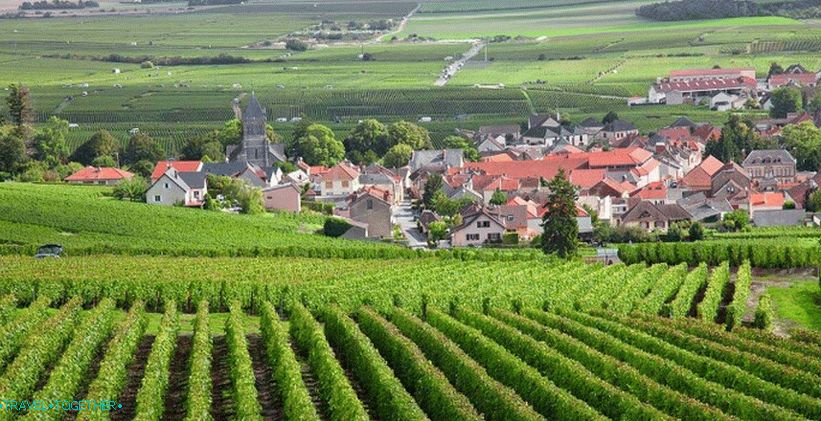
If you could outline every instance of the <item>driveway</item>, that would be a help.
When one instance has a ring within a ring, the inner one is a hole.
[[[427,246],[426,236],[422,233],[419,230],[414,219],[415,215],[410,202],[406,200],[401,203],[396,209],[393,216],[396,222],[400,227],[406,238],[408,243],[408,247],[413,248],[423,248]]]

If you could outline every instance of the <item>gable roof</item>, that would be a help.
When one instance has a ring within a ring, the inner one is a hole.
[[[681,116],[672,123],[669,127],[681,127],[694,128],[698,125],[686,116]]]
[[[680,77],[703,76],[718,76],[730,74],[740,74],[743,72],[755,72],[755,67],[744,67],[742,68],[734,68],[700,69],[690,69],[674,70],[669,72],[670,77]]]
[[[322,179],[326,181],[331,180],[345,180],[350,181],[358,178],[360,173],[357,169],[350,166],[344,163],[339,163],[322,174]]]
[[[118,168],[108,167],[101,167],[87,166],[65,178],[65,181],[76,181],[83,182],[104,181],[128,179],[133,177],[133,174],[127,171]]]
[[[767,150],[752,150],[743,161],[742,166],[769,164],[795,164],[796,162],[795,158],[787,151],[782,149],[771,149]]]
[[[592,187],[606,178],[606,169],[576,169],[570,172],[570,182],[574,185],[582,189],[587,189]]]
[[[793,83],[802,86],[811,86],[817,84],[817,75],[814,73],[783,73],[781,74],[777,74],[771,75],[768,79],[768,84],[775,88]]]
[[[186,185],[193,189],[201,189],[205,188],[207,174],[200,172],[177,172],[178,176],[184,181]]]
[[[157,162],[151,174],[151,182],[155,181],[165,173],[169,166],[181,172],[189,172],[200,171],[203,164],[201,161],[186,160],[180,161],[172,161],[162,160]]]
[[[633,131],[637,129],[632,123],[619,119],[617,119],[605,125],[603,130],[607,132]]]
[[[658,92],[668,93],[673,91],[686,92],[690,92],[709,91],[727,89],[753,89],[757,87],[757,80],[747,77],[740,77],[736,79],[716,79],[698,80],[674,82],[663,82],[653,85],[653,89]]]
[[[592,117],[588,117],[579,123],[578,126],[586,128],[599,128],[604,126],[604,124]]]
[[[254,93],[252,92],[248,105],[243,115],[243,120],[248,119],[254,119],[259,120],[266,119],[266,110],[262,107]]]

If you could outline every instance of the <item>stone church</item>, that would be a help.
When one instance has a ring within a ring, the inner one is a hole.
[[[279,162],[285,162],[287,158],[285,152],[285,145],[281,143],[269,143],[266,134],[267,116],[266,111],[252,92],[249,103],[244,112],[238,113],[243,126],[242,141],[239,145],[228,145],[226,153],[229,162],[246,162],[262,168],[268,168]]]

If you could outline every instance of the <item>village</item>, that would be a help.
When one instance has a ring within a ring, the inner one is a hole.
[[[457,131],[478,151],[478,159],[469,160],[464,149],[415,150],[406,166],[391,169],[376,163],[358,167],[345,159],[332,167],[309,165],[297,156],[292,160],[294,171],[283,172],[281,164],[289,161],[283,144],[268,142],[265,133],[268,114],[253,94],[245,111],[235,110],[242,121],[242,143],[228,147],[225,162],[162,160],[155,165],[145,197],[147,204],[203,207],[209,195],[208,175],[229,177],[261,190],[266,211],[301,212],[304,207],[327,212],[345,221],[344,239],[403,240],[411,247],[459,247],[528,244],[542,233],[541,226],[549,191],[546,183],[562,172],[576,188],[579,237],[588,242],[608,240],[594,235],[595,226],[607,226],[606,231],[623,229],[621,240],[642,241],[636,230],[659,237],[672,228],[683,229],[696,223],[718,228],[727,215],[743,213],[753,226],[821,225],[821,213],[805,210],[805,202],[821,183],[821,173],[797,170],[797,161],[788,150],[777,148],[743,151],[743,160],[724,162],[706,152],[710,143],[720,141],[723,128],[681,117],[645,136],[632,124],[611,114],[600,120],[590,117],[569,126],[559,114],[527,116],[526,128],[516,124]],[[671,80],[651,89],[657,101],[662,90],[668,102],[697,98],[695,91],[681,91],[682,86],[710,85],[717,95],[729,95],[727,80],[745,79],[745,69],[708,69],[671,72]],[[764,139],[778,137],[786,126],[820,125],[819,116],[805,112],[755,121],[753,130]],[[68,183],[113,184],[132,175],[121,169],[88,166],[65,179]],[[799,66],[794,66],[766,83],[777,85],[816,82],[815,73],[804,73]]]

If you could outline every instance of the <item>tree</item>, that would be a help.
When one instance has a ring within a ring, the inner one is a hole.
[[[11,118],[13,124],[21,128],[32,123],[34,118],[34,111],[31,98],[30,90],[25,86],[21,84],[9,84],[9,93],[6,99],[7,104]]]
[[[128,169],[132,172],[140,175],[146,178],[150,177],[152,173],[156,163],[156,161],[145,160],[141,160],[137,162],[128,166]]]
[[[294,51],[306,51],[308,48],[308,44],[300,39],[292,38],[288,38],[285,43],[286,49]]]
[[[725,230],[730,231],[740,231],[746,229],[749,224],[749,215],[746,210],[741,209],[737,209],[733,211],[725,214],[723,219],[721,225]]]
[[[680,242],[684,236],[682,227],[678,224],[674,222],[668,229],[665,235],[665,241],[672,242]]]
[[[771,93],[772,108],[770,110],[770,116],[774,118],[785,118],[790,113],[794,113],[802,109],[802,97],[801,93],[798,89],[789,87],[782,87],[774,89]]]
[[[237,194],[236,199],[241,209],[241,213],[246,214],[257,214],[264,213],[265,210],[263,202],[263,197],[261,189],[250,186],[243,182],[242,185]]]
[[[431,149],[432,145],[429,133],[425,128],[406,121],[398,121],[387,127],[388,135],[386,141],[377,153],[385,154],[392,146],[399,144],[405,144],[409,146],[414,150]]]
[[[139,175],[135,175],[131,178],[120,181],[114,188],[113,192],[113,196],[121,200],[128,200],[136,202],[141,202],[145,201],[145,194],[149,187],[148,183],[145,178]]]
[[[768,73],[768,77],[774,75],[779,74],[783,74],[784,70],[782,66],[776,62],[772,62],[769,69]]]
[[[229,145],[236,145],[241,143],[243,134],[242,127],[242,122],[238,119],[232,119],[226,122],[225,122],[222,128],[216,131],[216,139],[222,144],[223,148]]]
[[[429,242],[435,245],[439,240],[445,239],[447,235],[447,231],[448,227],[446,223],[442,221],[433,221],[428,226],[428,238]]]
[[[451,135],[444,138],[441,145],[445,148],[458,149],[463,149],[465,158],[470,161],[479,161],[479,152],[470,140],[460,136]]]
[[[796,205],[794,201],[790,200],[785,200],[782,206],[782,209],[787,210],[789,210],[796,209]]]
[[[383,159],[383,166],[390,168],[399,168],[407,165],[413,154],[413,150],[410,146],[403,144],[397,144],[387,151]]]
[[[617,120],[619,120],[619,115],[614,111],[609,111],[603,118],[602,120],[602,124],[607,124]]]
[[[103,156],[112,156],[120,150],[119,142],[107,131],[103,129],[97,131],[85,142],[76,149],[69,159],[87,165],[91,164],[94,159]]]
[[[142,133],[137,133],[131,137],[127,145],[123,154],[123,162],[130,164],[135,164],[141,161],[148,161],[154,163],[164,158],[165,153],[162,147],[154,139],[147,135]]]
[[[116,162],[114,158],[108,155],[104,155],[95,158],[91,163],[92,166],[97,167],[116,167]]]
[[[693,222],[690,226],[688,230],[689,241],[696,241],[704,239],[704,229],[701,223],[697,222]]]
[[[816,94],[808,103],[806,108],[807,112],[813,115],[814,115],[820,111],[821,111],[821,94]]]
[[[424,188],[422,199],[424,206],[429,209],[433,207],[434,198],[437,192],[441,190],[443,186],[443,180],[440,174],[430,174],[427,179],[425,183]]]
[[[296,156],[302,157],[305,162],[310,165],[316,165],[333,166],[345,157],[345,151],[343,143],[335,138],[333,131],[329,128],[320,124],[312,124],[307,127],[305,134],[302,137],[295,139],[294,146]]]
[[[0,173],[7,173],[12,174],[17,172],[27,158],[25,151],[25,144],[23,140],[16,131],[10,130],[0,130]]]
[[[821,189],[816,189],[808,194],[805,203],[805,210],[812,212],[821,212]]]
[[[52,116],[49,120],[45,128],[35,135],[33,142],[35,150],[35,159],[45,162],[51,168],[68,161],[69,151],[65,139],[69,129],[69,125],[68,121]]]
[[[577,197],[575,188],[568,179],[563,169],[560,169],[558,173],[548,184],[550,191],[546,205],[546,212],[543,218],[542,250],[547,254],[555,254],[562,258],[568,258],[575,255],[578,247],[578,235],[577,212],[575,201]]]
[[[220,162],[225,160],[225,156],[223,152],[224,147],[220,141],[213,135],[208,135],[201,137],[193,138],[186,143],[180,151],[181,159],[188,160],[204,160],[214,162]]]
[[[436,213],[445,217],[456,218],[461,217],[460,212],[466,207],[474,203],[469,197],[465,197],[453,199],[448,198],[441,189],[434,194],[433,203],[433,209]]]
[[[507,194],[500,190],[501,189],[496,189],[492,195],[492,196],[489,202],[490,204],[500,206],[498,205],[503,205],[507,203],[508,197],[507,199]]]
[[[759,142],[757,133],[752,128],[752,124],[743,120],[737,115],[732,113],[729,117],[722,130],[719,140],[712,142],[708,142],[705,148],[704,157],[711,155],[720,160],[726,162],[732,161],[739,162],[743,160],[743,152],[750,152],[752,144]]]
[[[369,152],[375,153],[386,141],[388,134],[387,127],[376,119],[366,119],[359,123],[349,134],[344,141],[344,145],[350,159],[355,163],[360,164]]]
[[[821,167],[821,129],[816,128],[810,120],[796,125],[788,125],[782,129],[782,137],[785,145],[791,152],[797,161],[797,170],[818,171]]]

